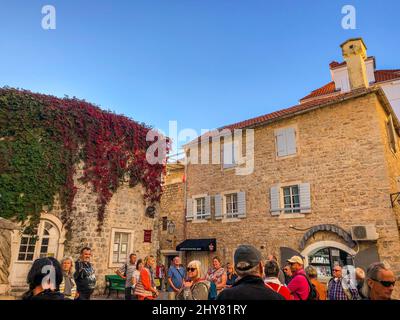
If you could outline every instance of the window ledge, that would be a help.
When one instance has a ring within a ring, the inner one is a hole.
[[[293,158],[298,156],[298,152],[294,153],[296,154],[292,154],[284,156],[277,156],[276,154],[276,160],[283,160]]]
[[[222,221],[222,223],[228,223],[235,222],[239,222],[242,220],[239,218],[224,218],[220,221]]]
[[[192,220],[192,223],[206,223],[209,221],[206,219],[196,219]]]
[[[300,213],[282,213],[279,215],[279,219],[290,219],[303,218],[307,215]]]

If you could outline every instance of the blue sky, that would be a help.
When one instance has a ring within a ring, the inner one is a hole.
[[[328,65],[331,60],[341,60],[340,44],[348,38],[362,36],[368,47],[368,54],[376,56],[378,68],[400,68],[399,54],[400,4],[399,0],[387,1],[348,1],[185,0],[133,0],[129,1],[93,0],[0,1],[0,86],[6,85],[59,96],[67,95],[85,99],[102,107],[147,123],[168,133],[168,120],[178,120],[178,130],[191,127],[200,133],[200,129],[211,129],[284,108],[297,103],[299,98],[330,80]],[[341,28],[342,7],[347,4],[354,5],[357,11],[357,30],[345,30]],[[42,5],[53,4],[56,8],[57,30],[41,29]]]

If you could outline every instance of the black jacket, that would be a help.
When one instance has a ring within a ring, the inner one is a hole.
[[[96,282],[95,272],[90,262],[83,262],[78,260],[75,264],[75,270],[74,277],[78,292],[89,293],[93,292],[94,288],[95,288]]]
[[[235,283],[232,288],[225,289],[218,295],[217,300],[285,300],[282,296],[271,289],[266,287],[263,281],[260,277],[254,276],[247,276],[242,278]]]
[[[46,290],[34,296],[32,291],[29,291],[23,295],[22,300],[64,300],[64,295],[59,292],[55,291]]]

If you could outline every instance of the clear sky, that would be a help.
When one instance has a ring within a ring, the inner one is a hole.
[[[332,60],[341,60],[340,44],[349,37],[363,36],[368,48],[368,54],[376,56],[378,68],[400,68],[400,18],[400,0],[329,1],[261,0],[132,0],[128,1],[108,0],[45,0],[0,0],[0,84],[58,96],[75,96],[161,129],[168,134],[168,120],[178,120],[178,130],[191,127],[200,133],[200,129],[211,129],[294,105],[310,91],[330,81],[328,65]],[[345,30],[341,27],[342,7],[351,3],[356,9],[356,30]],[[56,9],[56,30],[42,30],[42,5],[54,5]]]

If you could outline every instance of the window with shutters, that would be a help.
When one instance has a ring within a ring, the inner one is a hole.
[[[285,157],[287,156],[296,155],[297,151],[296,130],[294,127],[290,127],[286,128],[282,128],[275,130],[275,135],[276,153],[277,157]]]
[[[195,209],[196,219],[203,220],[201,219],[206,219],[206,214],[205,197],[203,197],[195,199]]]
[[[390,116],[387,122],[386,121],[386,126],[388,134],[389,144],[392,151],[396,153],[397,151],[397,141],[396,132],[394,126],[392,117]]]
[[[237,193],[232,193],[234,194],[229,194],[225,195],[225,200],[226,208],[225,206],[226,212],[226,217],[229,218],[237,218],[238,216],[238,197]]]
[[[283,195],[284,209],[284,213],[300,213],[300,201],[299,186],[297,185],[292,185],[294,186],[290,186],[284,187],[282,189]]]

